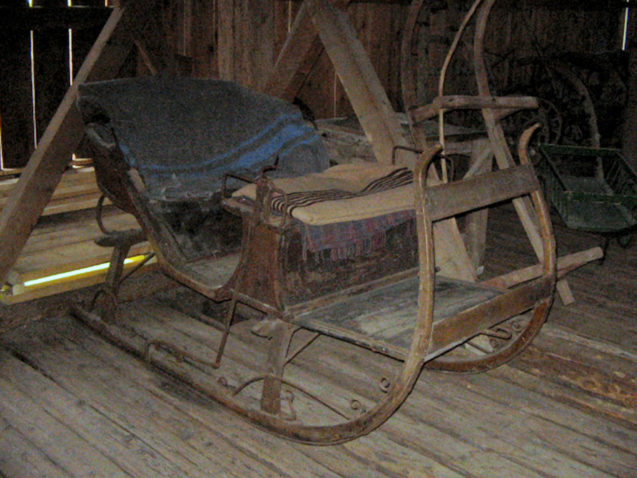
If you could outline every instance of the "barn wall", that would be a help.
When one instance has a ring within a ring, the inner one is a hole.
[[[567,1],[558,8],[558,2],[536,0],[516,2],[502,0],[496,3],[489,20],[485,42],[485,54],[490,67],[492,87],[502,92],[509,90],[517,84],[524,82],[525,71],[520,64],[520,60],[532,57],[553,57],[570,53],[598,53],[618,50],[621,45],[622,10],[617,2],[610,7],[607,2],[580,2],[576,5]],[[424,101],[436,95],[439,69],[443,62],[450,44],[469,6],[469,1],[449,0],[429,3],[421,12],[413,48],[421,61],[419,62],[420,94]],[[451,66],[448,84],[450,91],[472,91],[473,84],[465,80],[472,74],[470,47],[465,42],[471,41],[472,31],[470,26]]]
[[[299,0],[161,0],[155,20],[157,33],[141,40],[157,69],[203,77],[216,77],[236,81],[248,87],[259,87],[271,70],[300,4]],[[568,52],[594,53],[619,49],[622,18],[622,2],[615,0],[596,0],[584,2],[571,0],[499,0],[491,18],[487,43],[494,89],[503,94],[530,78],[529,70],[519,67],[519,58],[542,55],[550,56]],[[10,19],[11,15],[22,14],[27,0],[0,0],[2,11],[0,22],[0,65],[4,74],[0,86],[0,116],[5,165],[18,166],[25,164],[33,148],[34,136],[30,75],[29,34],[30,25]],[[347,11],[395,108],[401,110],[400,48],[403,28],[410,7],[404,0],[354,0]],[[470,2],[466,0],[430,0],[419,18],[417,33],[412,50],[419,60],[418,79],[420,101],[425,104],[435,93],[439,69],[452,38]],[[66,23],[58,22],[53,24],[35,24],[34,42],[40,51],[35,60],[37,137],[43,132],[68,84],[68,73],[62,63],[69,53],[65,48]],[[318,118],[351,114],[351,108],[327,56],[323,54],[314,66],[298,96]],[[101,12],[86,11],[89,15],[81,26],[74,18],[74,66],[79,66],[105,18]],[[471,92],[471,68],[466,51],[461,51],[451,69],[448,92]],[[139,74],[148,74],[149,69],[138,54],[123,71],[131,73],[136,61]],[[74,5],[103,5],[102,0],[74,0]],[[43,5],[62,5],[65,0],[35,0]],[[610,97],[624,97],[611,90]]]
[[[270,72],[299,5],[299,1],[269,0],[172,0],[166,6],[172,13],[170,24],[165,23],[165,28],[172,31],[173,51],[192,58],[192,73],[199,76],[214,76],[235,81],[250,87],[258,87]],[[605,0],[587,2],[539,0],[514,1],[499,0],[491,16],[487,41],[488,57],[492,65],[494,90],[505,92],[525,81],[528,71],[519,65],[518,59],[536,56],[553,56],[568,52],[594,53],[618,50],[621,43],[622,10],[620,2]],[[373,1],[366,2],[352,2],[347,11],[395,107],[402,110],[400,74],[400,47],[403,27],[410,9],[406,1]],[[435,95],[439,69],[455,32],[471,2],[463,0],[433,0],[421,13],[413,48],[419,59],[419,94],[423,103]],[[323,54],[314,66],[299,95],[300,99],[309,106],[318,118],[351,113],[351,108],[327,56]],[[449,91],[471,91],[469,54],[461,49],[451,70]],[[188,51],[180,51],[180,45],[190,44]],[[183,14],[192,16],[191,20],[178,18]],[[189,39],[178,38],[182,34],[190,35]],[[186,31],[182,25],[191,25]]]
[[[206,18],[200,14],[196,20],[201,26],[198,31],[191,29],[189,43],[193,45],[193,74],[197,76],[214,76],[238,82],[248,87],[259,87],[271,70],[300,4],[298,1],[270,0],[216,0],[209,3],[202,0],[174,0],[167,5],[168,15],[172,20],[163,24],[170,33],[165,36],[171,41],[170,50],[178,53],[180,44],[179,31],[184,20],[178,18],[181,12],[188,11],[183,4],[207,3]],[[382,81],[395,105],[399,107],[400,89],[400,37],[408,6],[403,1],[397,2],[357,3],[350,6],[348,10],[351,21],[359,32],[361,40],[369,53]],[[327,56],[323,54],[314,67],[298,97],[309,106],[318,117],[332,116],[352,112]],[[207,22],[209,29],[202,27]]]
[[[75,74],[98,35],[110,12],[104,5],[104,0],[73,0],[73,7],[67,7],[67,0],[32,0],[33,9],[29,7],[27,0],[0,0],[0,129],[2,160],[5,168],[21,167],[25,165],[36,143],[41,137],[69,86],[71,77]]]

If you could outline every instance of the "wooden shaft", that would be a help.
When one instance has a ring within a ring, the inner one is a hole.
[[[365,133],[370,140],[377,161],[381,163],[391,163],[393,150],[396,145],[411,146],[403,136],[402,128],[378,77],[364,48],[347,18],[326,0],[305,0],[316,29]],[[414,154],[402,150],[398,152],[399,161],[403,156],[406,161],[414,158]]]
[[[480,283],[483,285],[506,289],[527,281],[532,280],[540,276],[542,272],[542,266],[537,264],[489,279]],[[557,259],[557,272],[558,278],[564,277],[568,273],[588,263],[603,258],[603,250],[599,247],[595,247],[590,249],[566,255]]]
[[[413,121],[418,122],[433,118],[442,110],[477,109],[488,108],[494,110],[509,110],[516,111],[520,109],[536,109],[539,105],[536,97],[505,97],[483,96],[448,95],[446,96],[436,97],[431,104],[410,110],[410,114]]]

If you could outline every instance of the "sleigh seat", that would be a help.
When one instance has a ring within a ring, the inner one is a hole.
[[[87,152],[93,159],[98,184],[104,195],[120,208],[135,215],[143,231],[125,236],[114,232],[99,241],[110,247],[114,246],[113,263],[122,263],[131,242],[148,239],[157,255],[159,265],[166,274],[211,299],[215,299],[218,290],[232,274],[239,245],[241,225],[235,216],[226,213],[221,206],[221,188],[224,175],[229,172],[254,176],[263,168],[278,162],[276,176],[296,176],[324,170],[329,164],[326,150],[314,129],[305,122],[298,108],[287,102],[247,89],[228,81],[179,77],[154,76],[80,84],[77,104],[85,124]],[[116,299],[121,272],[120,266],[108,284],[108,295]]]
[[[223,202],[227,209],[242,216],[243,224],[242,254],[236,273],[227,286],[241,293],[245,301],[255,304],[260,309],[271,307],[281,311],[289,306],[398,273],[416,269],[418,260],[414,205],[413,172],[407,168],[368,162],[337,165],[319,173],[290,178],[270,179],[264,176],[235,192]]]

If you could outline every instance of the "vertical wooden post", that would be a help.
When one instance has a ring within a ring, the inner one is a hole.
[[[274,319],[272,327],[270,348],[265,372],[266,376],[264,380],[261,401],[261,407],[263,411],[277,416],[281,410],[281,402],[282,380],[287,353],[294,329],[291,325],[278,319]]]
[[[465,241],[470,259],[473,267],[477,272],[483,265],[486,243],[488,215],[488,207],[483,209],[467,214],[465,221]],[[470,169],[474,175],[487,173],[491,171],[493,163],[493,154],[491,150],[489,141],[485,138],[472,141],[472,148],[470,165]]]

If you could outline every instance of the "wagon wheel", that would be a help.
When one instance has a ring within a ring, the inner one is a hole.
[[[597,117],[600,135],[605,146],[617,146],[620,142],[619,134],[622,115],[627,101],[628,93],[627,76],[627,57],[625,52],[616,52],[609,54],[570,53],[561,57],[563,62],[568,64],[572,70],[588,89],[593,100],[595,110]]]
[[[425,364],[426,368],[456,372],[478,372],[493,368],[509,360],[524,349],[529,342],[539,331],[548,313],[549,304],[542,304],[526,315],[511,318],[467,341],[468,348],[459,347]],[[413,108],[420,106],[416,70],[416,62],[413,45],[419,26],[418,20],[426,4],[423,0],[415,0],[411,6],[403,37],[401,65],[402,91],[405,110],[409,111]],[[488,15],[495,0],[486,0],[485,4],[481,6],[481,0],[476,0],[463,22],[464,26],[471,17],[473,12],[480,8],[477,29],[481,29],[483,37]],[[411,132],[416,142],[423,141],[422,134],[410,121]],[[474,58],[474,62],[484,62],[483,52],[479,52],[480,58]],[[528,142],[530,138],[526,138],[525,151],[528,151]]]
[[[597,116],[589,89],[579,77],[570,65],[560,60],[540,58],[529,58],[517,61],[517,66],[523,68],[531,67],[530,80],[525,84],[512,87],[512,91],[521,92],[540,98],[540,114],[545,114],[546,118],[539,118],[549,131],[548,137],[546,142],[564,144],[581,145],[600,147],[600,135]],[[518,112],[505,119],[505,123],[520,121],[516,117],[526,112]],[[556,120],[558,116],[560,120],[558,125]]]
[[[535,164],[539,158],[535,151],[534,145],[543,143],[554,144],[558,144],[562,138],[563,120],[562,115],[557,107],[550,101],[543,98],[538,98],[539,108],[536,110],[522,110],[506,117],[502,121],[502,126],[504,131],[510,148],[513,149],[519,132],[524,130],[538,122],[541,126],[536,133],[530,146],[530,154],[532,159]]]

